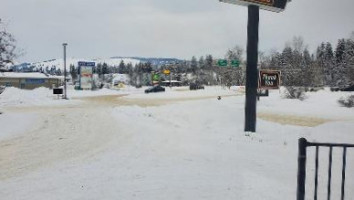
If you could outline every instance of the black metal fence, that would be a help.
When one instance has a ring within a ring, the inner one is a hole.
[[[306,169],[307,147],[316,147],[315,155],[316,153],[315,160],[315,179],[314,184],[315,182],[314,193],[314,200],[317,200],[318,196],[318,179],[319,157],[319,147],[329,147],[329,159],[328,171],[327,194],[327,200],[331,200],[331,196],[332,166],[332,160],[333,148],[343,148],[342,161],[342,168],[341,191],[341,200],[344,200],[345,196],[345,186],[346,170],[347,152],[347,148],[354,148],[354,144],[344,144],[322,143],[313,143],[309,142],[304,138],[300,138],[299,141],[298,167],[297,188],[297,200],[305,200],[305,191]]]

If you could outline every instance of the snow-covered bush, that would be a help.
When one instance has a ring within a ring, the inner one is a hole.
[[[304,100],[305,98],[305,89],[300,87],[296,87],[288,86],[284,88],[286,89],[284,90],[283,90],[282,94],[283,98],[291,99],[295,99]]]
[[[5,87],[4,86],[0,86],[0,95],[3,91],[4,93]]]
[[[339,104],[345,107],[352,108],[350,107],[354,107],[354,95],[350,95],[352,96],[342,97],[338,100],[338,102]]]
[[[305,92],[316,92],[322,90],[324,90],[324,88],[322,87],[305,87]]]

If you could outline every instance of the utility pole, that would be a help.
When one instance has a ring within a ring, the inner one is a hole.
[[[245,117],[245,132],[256,132],[256,106],[257,98],[258,76],[257,71],[258,56],[259,22],[259,7],[254,5],[248,5],[248,26],[247,51],[247,58],[246,81],[246,94]]]
[[[67,43],[63,43],[64,55],[64,99],[67,99],[67,88],[66,73],[67,75],[66,68],[66,49]]]
[[[172,71],[171,73],[172,70],[170,68],[170,72],[169,76],[170,80],[170,85],[169,83],[171,89],[172,87]]]

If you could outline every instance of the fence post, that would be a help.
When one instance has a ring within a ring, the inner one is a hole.
[[[307,140],[304,138],[300,138],[298,143],[299,149],[298,157],[298,161],[297,188],[297,200],[304,200],[305,198],[305,188],[306,170],[306,154]]]

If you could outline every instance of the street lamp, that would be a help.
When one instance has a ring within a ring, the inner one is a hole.
[[[64,55],[64,99],[67,99],[67,88],[66,75],[67,71],[66,73],[66,49],[67,43],[63,43]]]

